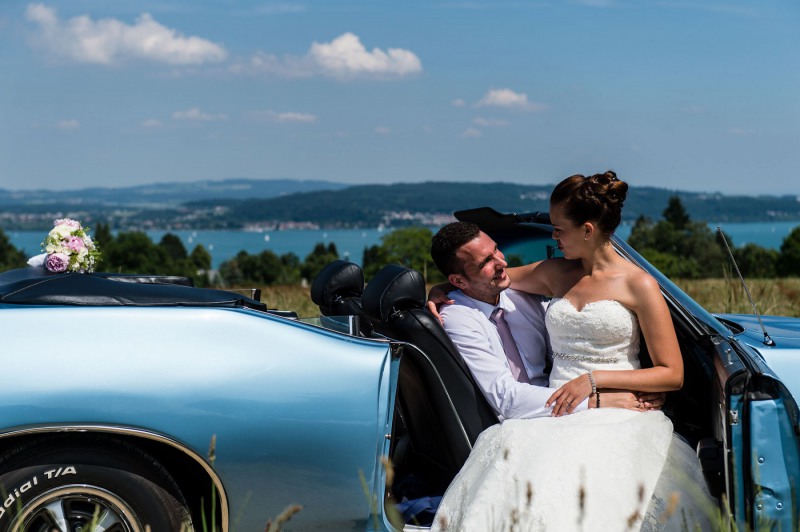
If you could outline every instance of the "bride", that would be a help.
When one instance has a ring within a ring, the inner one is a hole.
[[[551,418],[509,419],[486,430],[480,436],[468,460],[443,497],[432,530],[468,531],[501,530],[587,530],[676,529],[704,527],[706,493],[693,451],[672,433],[672,424],[662,412],[606,408],[571,412],[589,396],[600,406],[604,390],[615,389],[662,392],[680,389],[683,381],[682,359],[670,314],[656,280],[617,254],[609,238],[619,224],[628,186],[610,171],[587,177],[575,174],[555,186],[549,206],[554,238],[564,256],[508,270],[514,289],[553,296],[545,316],[554,358],[549,387],[555,389],[546,404],[553,407]],[[640,330],[647,344],[654,365],[650,368],[641,369],[638,358]]]

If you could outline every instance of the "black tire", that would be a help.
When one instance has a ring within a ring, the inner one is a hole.
[[[146,525],[154,532],[192,531],[190,513],[177,485],[165,469],[152,457],[138,448],[112,437],[86,435],[75,437],[53,437],[20,446],[4,454],[0,459],[0,531],[57,532],[104,530],[110,532],[144,532]]]

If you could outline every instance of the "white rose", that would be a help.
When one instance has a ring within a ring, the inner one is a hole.
[[[59,243],[51,243],[46,245],[45,249],[46,253],[50,254],[55,253],[62,253],[69,254],[69,251],[64,249],[64,247]]]
[[[62,239],[70,236],[73,229],[66,225],[58,225],[49,233],[59,239]]]

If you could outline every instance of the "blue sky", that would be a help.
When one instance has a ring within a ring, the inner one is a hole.
[[[604,0],[527,2],[347,1],[268,2],[237,0],[169,0],[153,1],[87,0],[24,2],[0,1],[0,189],[69,189],[239,177],[262,179],[323,179],[349,183],[388,183],[431,180],[550,184],[574,173],[593,173],[612,168],[631,184],[684,190],[752,194],[800,194],[800,4],[796,1],[690,1]]]

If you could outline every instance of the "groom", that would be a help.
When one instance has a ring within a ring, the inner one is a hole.
[[[544,405],[554,391],[548,387],[549,342],[545,326],[543,301],[541,297],[509,289],[511,281],[506,271],[507,263],[494,241],[474,224],[467,222],[454,222],[442,228],[432,239],[431,254],[436,265],[456,290],[447,294],[455,304],[444,305],[439,311],[444,327],[469,368],[479,388],[500,419],[550,416],[552,408]],[[644,410],[663,406],[664,394],[636,394],[626,391],[602,391],[600,406]],[[575,411],[596,407],[598,399],[593,395],[578,406]]]

